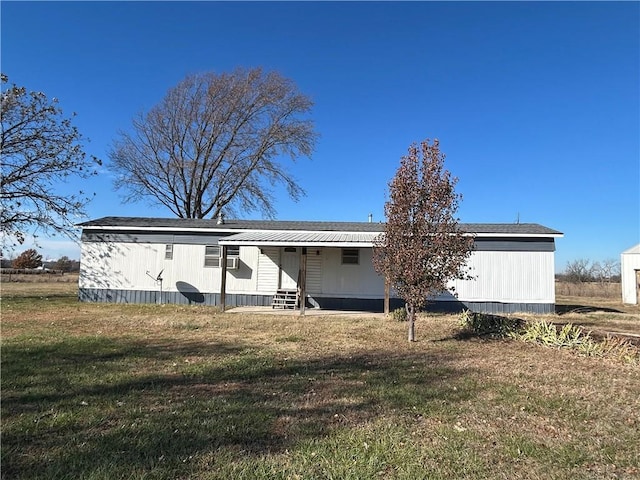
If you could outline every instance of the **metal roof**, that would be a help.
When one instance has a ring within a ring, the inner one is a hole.
[[[357,234],[355,233],[381,233],[384,229],[384,223],[362,222],[295,221],[269,220],[246,220],[230,219],[221,224],[215,219],[148,218],[144,217],[121,217],[109,216],[81,223],[77,225],[84,229],[99,230],[121,229],[143,231],[188,231],[253,232],[256,239],[255,234],[271,232],[296,231],[300,233],[325,232]],[[459,223],[460,229],[466,233],[484,236],[534,236],[559,237],[563,236],[562,232],[534,223]]]
[[[622,254],[640,254],[640,244],[638,244],[622,252]]]
[[[258,231],[254,232],[243,232],[220,239],[220,243],[226,245],[282,246],[299,246],[314,247],[329,246],[352,247],[373,246],[373,241],[381,232],[297,232]]]
[[[105,227],[130,228],[140,229],[169,228],[178,230],[187,229],[196,229],[226,231],[241,230],[286,230],[309,231],[340,231],[363,232],[381,232],[384,227],[382,223],[358,222],[297,221],[224,219],[224,223],[219,224],[217,219],[192,219],[170,218],[122,217],[104,217],[99,219],[80,223],[79,226],[84,228]]]

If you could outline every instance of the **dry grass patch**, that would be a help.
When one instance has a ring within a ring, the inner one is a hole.
[[[607,299],[611,301],[620,301],[621,297],[621,282],[579,282],[555,281],[555,287],[556,295],[561,296],[571,296],[583,298],[596,298]]]
[[[596,299],[588,299],[576,304],[575,298],[560,298],[558,302],[559,315],[546,315],[542,316],[522,315],[523,318],[530,320],[543,320],[560,326],[568,324],[580,326],[586,332],[590,332],[596,339],[603,339],[610,335],[616,336],[630,341],[636,345],[640,346],[640,307],[636,305],[626,305],[619,302],[604,301],[600,302]]]
[[[28,274],[18,273],[2,273],[0,276],[0,283],[3,289],[7,289],[20,294],[24,294],[26,289],[40,288],[32,284],[40,284],[40,287],[50,288],[56,284],[61,283],[78,286],[79,273],[61,273],[43,272],[41,273],[32,273]],[[28,283],[28,286],[15,284],[21,284]]]
[[[417,324],[418,343],[406,343],[406,324],[378,318],[266,316],[222,313],[209,307],[80,304],[73,298],[3,294],[2,305],[2,478],[279,478],[283,479],[358,478],[585,478],[634,478],[640,475],[639,441],[640,371],[636,368],[514,341],[459,337],[458,317],[445,315],[421,316]],[[634,330],[633,319],[611,319]],[[602,325],[610,321],[600,317],[590,320]]]
[[[640,305],[634,305],[622,303],[621,295],[613,297],[607,297],[595,295],[593,296],[573,296],[556,294],[556,309],[558,313],[563,314],[572,312],[577,313],[601,312],[618,313],[624,313],[632,315],[640,315]]]

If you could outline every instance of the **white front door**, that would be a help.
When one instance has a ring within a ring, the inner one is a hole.
[[[280,288],[284,289],[293,290],[297,289],[297,283],[300,264],[300,254],[297,248],[291,247],[283,247],[281,254]]]

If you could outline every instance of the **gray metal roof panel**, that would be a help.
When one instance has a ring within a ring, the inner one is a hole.
[[[356,222],[299,221],[226,219],[222,225],[215,219],[152,218],[140,217],[104,217],[98,219],[80,223],[79,226],[84,228],[101,227],[152,228],[195,228],[225,230],[287,230],[310,231],[351,231],[380,232],[384,228],[382,223]]]
[[[380,232],[296,232],[274,231],[256,231],[254,232],[243,232],[226,237],[219,242],[222,243],[234,244],[273,245],[299,245],[303,246],[316,245],[359,244],[372,244],[374,238],[380,234]]]

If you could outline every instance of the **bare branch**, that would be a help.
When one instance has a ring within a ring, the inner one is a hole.
[[[2,90],[0,109],[2,127],[0,145],[2,157],[0,183],[0,221],[3,243],[13,241],[22,242],[27,232],[40,229],[52,233],[59,233],[72,238],[76,237],[73,226],[84,214],[84,207],[93,197],[82,192],[72,195],[64,195],[56,192],[59,186],[73,178],[85,179],[97,174],[95,168],[102,163],[94,157],[87,158],[83,148],[82,137],[69,118],[64,117],[56,99],[49,100],[42,92],[27,92],[26,88],[14,85]],[[2,74],[2,83],[7,83],[7,77]]]
[[[121,133],[110,155],[112,161],[111,168],[119,175],[115,186],[128,192],[127,200],[147,199],[166,206],[179,217],[198,218],[217,215],[222,207],[232,211],[259,211],[268,218],[275,214],[272,189],[279,183],[285,186],[292,199],[297,200],[304,192],[280,160],[283,156],[295,160],[300,156],[311,157],[317,136],[311,121],[305,117],[313,106],[311,100],[299,92],[291,81],[274,72],[266,73],[257,68],[216,75],[212,73],[189,76],[168,92],[161,103],[133,122],[132,133]]]

